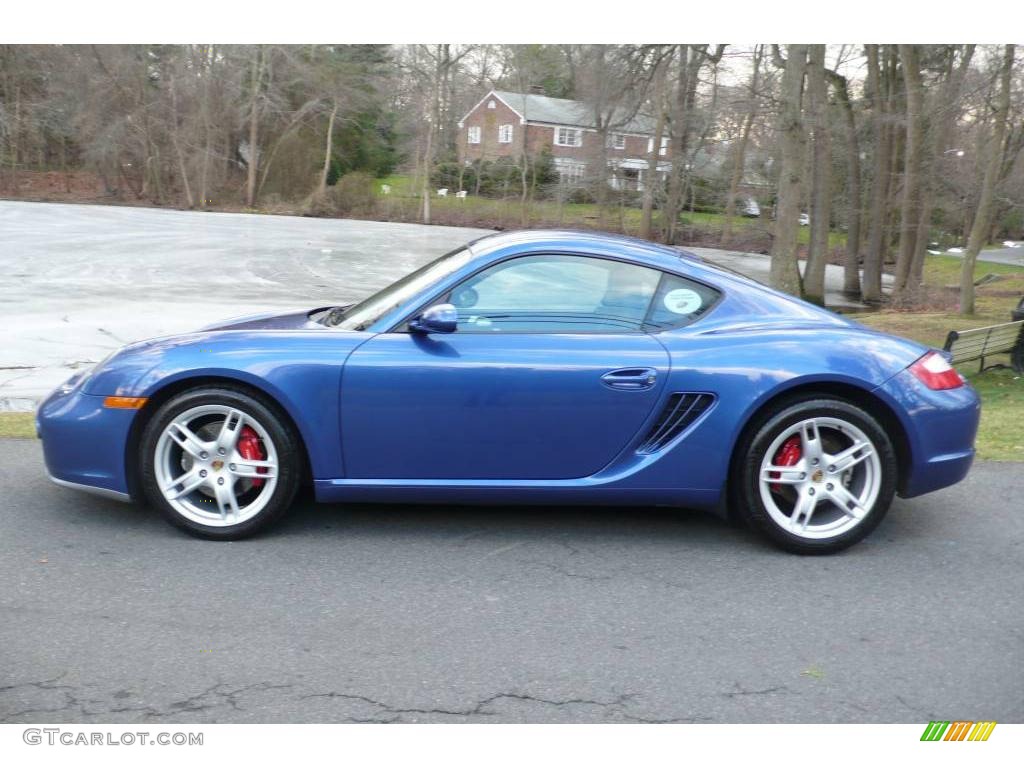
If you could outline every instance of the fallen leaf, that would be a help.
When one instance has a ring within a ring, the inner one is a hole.
[[[824,672],[821,668],[816,665],[813,665],[800,673],[803,676],[811,677],[815,679],[820,679],[824,677]]]

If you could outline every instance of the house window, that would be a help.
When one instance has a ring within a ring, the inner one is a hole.
[[[555,132],[555,138],[554,143],[556,146],[577,147],[582,146],[582,132],[576,128],[558,127]]]
[[[662,137],[658,154],[664,156],[666,153],[669,141],[668,137]],[[647,145],[647,152],[649,153],[653,150],[654,142],[653,137],[649,137]]]
[[[468,144],[480,144],[481,140],[481,130],[480,126],[470,126],[468,129]]]
[[[490,109],[495,109],[496,107],[496,103],[493,99],[488,102],[488,104],[487,108]]]
[[[555,169],[559,176],[559,181],[565,185],[573,185],[578,183],[583,180],[586,167],[585,163],[580,161],[568,158],[556,157],[554,160]]]
[[[499,143],[507,144],[512,142],[513,138],[513,125],[509,124],[499,126],[498,137]]]
[[[618,150],[624,150],[626,147],[626,136],[622,134],[613,134],[612,139],[612,148]]]

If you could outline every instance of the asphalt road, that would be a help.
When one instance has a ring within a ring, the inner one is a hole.
[[[1024,721],[1024,533],[1022,465],[980,463],[964,484],[928,497],[898,503],[871,538],[838,557],[804,558],[777,552],[751,534],[702,515],[653,509],[348,507],[302,504],[271,533],[244,543],[195,541],[167,525],[150,510],[57,488],[45,478],[37,441],[1,440],[0,450],[0,721],[5,722],[842,722],[909,722],[958,719]]]
[[[1024,267],[1024,247],[1017,247],[1015,248],[1006,248],[983,251],[979,253],[978,260],[984,262],[991,262]]]

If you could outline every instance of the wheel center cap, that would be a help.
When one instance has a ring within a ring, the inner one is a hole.
[[[220,471],[224,465],[224,462],[221,460],[214,460],[212,463],[212,467],[214,471]],[[820,476],[820,471],[818,473]]]
[[[824,475],[821,469],[816,469],[813,473],[811,478],[813,482],[818,483],[822,482]]]

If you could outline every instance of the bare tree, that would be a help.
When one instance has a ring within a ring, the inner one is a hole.
[[[659,186],[658,168],[660,159],[662,139],[664,135],[667,116],[667,110],[665,102],[667,72],[675,50],[670,47],[655,64],[653,88],[651,102],[651,108],[655,115],[655,126],[647,161],[647,174],[643,189],[640,237],[649,240],[652,235],[654,202]]]
[[[1003,161],[1004,140],[1006,136],[1015,45],[1006,45],[1001,66],[998,72],[999,89],[994,108],[992,134],[989,144],[989,155],[978,205],[972,225],[966,251],[964,255],[960,283],[960,313],[964,315],[973,314],[975,309],[974,282],[974,270],[977,257],[989,234],[995,189]]]
[[[915,300],[920,287],[914,280],[911,269],[915,254],[919,223],[922,206],[922,165],[924,134],[923,95],[919,45],[899,45],[907,96],[906,115],[906,150],[903,179],[903,196],[901,206],[900,231],[900,245],[896,263],[893,299],[898,303],[907,303]]]
[[[810,239],[807,260],[803,280],[803,294],[806,299],[824,306],[824,287],[825,273],[828,257],[831,216],[831,141],[828,114],[827,91],[825,68],[825,44],[808,46],[807,84],[810,122],[813,139],[811,180]]]
[[[668,194],[662,221],[664,241],[673,244],[685,195],[688,172],[687,166],[688,148],[694,125],[693,113],[702,69],[709,64],[718,64],[725,50],[725,44],[717,45],[714,53],[710,53],[708,44],[695,45],[685,44],[678,46],[677,64],[678,71],[673,109],[671,115],[671,168],[669,177]]]
[[[248,147],[249,157],[247,163],[246,203],[249,208],[254,207],[256,198],[259,161],[259,128],[263,102],[263,88],[262,83],[266,64],[263,45],[255,46],[252,58],[250,83],[248,125]]]
[[[802,117],[803,86],[809,47],[800,43],[787,46],[787,57],[783,59],[777,45],[773,47],[773,57],[777,65],[783,68],[778,125],[782,157],[776,211],[775,233],[771,255],[770,281],[775,288],[800,296],[802,289],[797,254],[797,243],[799,228],[799,216],[804,194],[804,164],[806,140],[806,129]]]
[[[727,245],[731,239],[733,220],[736,214],[736,204],[739,187],[743,179],[747,147],[758,110],[760,72],[765,50],[765,45],[756,45],[753,50],[751,75],[748,85],[748,95],[746,109],[741,131],[733,155],[732,169],[724,213],[722,236],[722,242]]]
[[[941,87],[931,89],[937,92],[937,97],[930,106],[926,140],[923,150],[920,216],[915,237],[915,249],[909,272],[908,283],[917,286],[923,282],[924,259],[929,240],[934,208],[934,199],[941,187],[942,164],[948,161],[949,142],[953,127],[960,115],[961,104],[960,97],[964,82],[974,51],[975,45],[937,47],[944,60]],[[958,53],[960,64],[953,65]]]
[[[859,298],[861,294],[861,286],[859,268],[861,241],[861,230],[862,208],[860,143],[858,137],[855,112],[850,95],[847,77],[839,74],[837,70],[824,70],[833,87],[842,110],[846,129],[847,157],[846,169],[847,175],[847,229],[843,289],[845,293]]]

